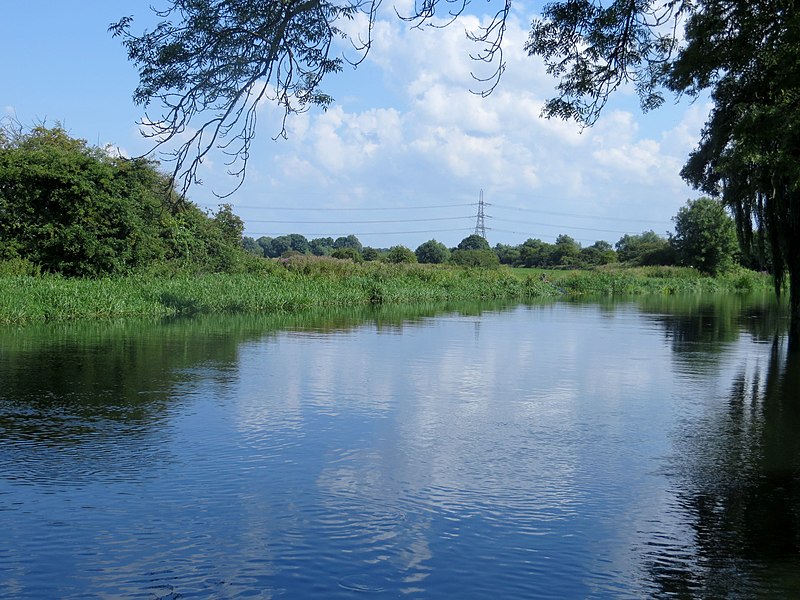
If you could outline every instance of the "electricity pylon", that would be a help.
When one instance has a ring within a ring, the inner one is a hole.
[[[483,191],[481,188],[475,231],[475,235],[479,235],[486,240],[485,215],[485,205]]]

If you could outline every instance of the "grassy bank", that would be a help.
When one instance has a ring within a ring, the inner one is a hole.
[[[633,267],[612,266],[590,270],[568,270],[512,269],[513,274],[522,279],[538,278],[558,288],[562,294],[570,296],[593,296],[658,294],[662,295],[740,293],[773,290],[772,278],[768,275],[742,269],[738,269],[724,275],[712,277],[691,268],[679,267]]]
[[[520,278],[505,270],[470,270],[419,265],[355,264],[346,261],[302,258],[274,266],[264,273],[160,276],[136,276],[105,279],[71,279],[53,276],[0,276],[0,323],[19,323],[88,318],[113,318],[135,316],[167,316],[199,314],[253,312],[292,312],[314,307],[353,306],[373,304],[407,304],[500,299],[523,299],[559,295],[558,289],[535,278]]]
[[[153,317],[200,314],[262,312],[292,312],[314,307],[354,306],[373,304],[410,304],[484,300],[520,300],[567,295],[591,295],[664,294],[750,291],[769,288],[768,277],[743,271],[725,278],[708,278],[686,269],[624,269],[600,271],[547,272],[509,269],[485,270],[425,265],[392,265],[380,263],[357,264],[329,259],[299,257],[282,263],[273,263],[263,272],[247,274],[181,275],[143,275],[105,279],[73,279],[54,276],[0,276],[0,324],[23,323],[92,318]]]

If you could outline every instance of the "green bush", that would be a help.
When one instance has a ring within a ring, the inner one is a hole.
[[[198,273],[247,271],[252,267],[242,246],[243,222],[232,211],[230,205],[223,205],[212,218],[174,192],[169,177],[159,172],[157,162],[143,159],[130,160],[109,155],[106,151],[88,146],[85,141],[71,138],[62,128],[38,126],[27,133],[5,130],[0,140],[0,259],[26,261],[41,270],[71,276],[92,277],[129,274],[139,271],[150,271],[165,262],[175,263],[174,268]]]
[[[497,256],[491,249],[477,250],[466,250],[456,249],[451,253],[450,262],[456,265],[467,267],[490,268],[494,269],[499,268],[499,260]]]
[[[384,258],[385,262],[396,264],[409,263],[417,263],[417,257],[415,253],[405,246],[398,245],[390,248],[388,252]]]

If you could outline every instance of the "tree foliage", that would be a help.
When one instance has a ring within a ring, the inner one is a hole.
[[[617,256],[620,262],[643,266],[660,265],[669,265],[674,264],[674,256],[668,239],[660,236],[650,229],[638,235],[624,234],[616,244]]]
[[[490,248],[489,244],[485,238],[477,234],[472,234],[462,239],[456,248],[459,250],[489,250]]]
[[[408,248],[402,245],[397,245],[390,248],[384,258],[385,262],[396,264],[406,264],[418,262],[416,254]]]
[[[419,263],[436,264],[446,263],[450,256],[450,250],[444,245],[433,238],[417,247],[415,254]]]
[[[190,202],[179,202],[168,177],[160,172],[156,163],[142,159],[131,160],[110,155],[101,149],[91,147],[83,140],[71,138],[61,127],[36,126],[28,133],[5,128],[0,149],[0,259],[25,259],[45,271],[74,276],[96,276],[125,274],[168,262],[207,271],[233,269],[243,256],[241,245],[243,224],[227,205],[211,219]]]
[[[687,202],[686,206],[682,207],[673,219],[675,223],[675,235],[671,237],[670,242],[676,251],[678,260],[681,264],[694,267],[702,271],[713,275],[723,272],[733,266],[738,249],[735,224],[718,201],[706,197]]]
[[[490,248],[484,249],[456,249],[451,253],[450,262],[453,264],[466,267],[491,268],[498,268],[500,263],[496,254]]]

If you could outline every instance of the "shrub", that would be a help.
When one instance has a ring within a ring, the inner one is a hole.
[[[401,245],[397,245],[390,248],[384,259],[386,262],[395,264],[408,263],[417,263],[417,258],[416,254],[406,247]]]
[[[460,266],[486,268],[499,268],[499,260],[496,254],[491,249],[479,250],[464,250],[456,249],[451,254],[450,262]]]

